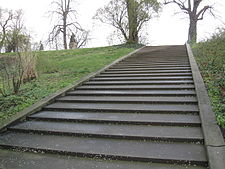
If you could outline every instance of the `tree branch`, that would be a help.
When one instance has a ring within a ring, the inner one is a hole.
[[[204,15],[206,12],[207,11],[213,8],[210,6],[204,6],[197,14],[197,20],[203,20],[204,16]]]
[[[187,8],[185,5],[185,1],[183,2],[180,0],[164,0],[164,3],[165,5],[173,3],[177,5],[178,5],[178,7],[182,10],[190,12],[191,10],[191,4],[189,7],[189,4]]]

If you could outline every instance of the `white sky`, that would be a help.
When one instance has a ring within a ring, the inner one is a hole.
[[[184,44],[187,39],[188,23],[188,19],[182,19],[183,16],[173,14],[178,9],[174,4],[169,6],[165,6],[159,18],[156,18],[149,22],[148,27],[148,40],[150,43],[150,45],[159,45],[180,44]],[[49,11],[51,0],[0,0],[0,7],[4,8],[15,9],[23,9],[25,13],[25,24],[34,36],[35,41],[45,41],[49,31],[51,30],[50,23],[50,18],[47,17],[47,11]],[[83,28],[91,30],[91,36],[92,40],[89,42],[88,47],[104,46],[108,45],[107,37],[113,30],[113,28],[96,21],[92,20],[92,18],[95,14],[97,9],[107,4],[111,0],[77,0],[77,7],[75,7],[78,13],[78,20]],[[208,20],[200,21],[198,27],[198,39],[200,40],[204,39],[215,31],[218,26],[224,26],[221,21],[225,21],[225,0],[211,0],[211,2],[215,3],[215,7],[218,11],[217,13],[221,16],[220,20],[216,20],[212,17],[205,18]],[[210,0],[204,0],[209,2]]]

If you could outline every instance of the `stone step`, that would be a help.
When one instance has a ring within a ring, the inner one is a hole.
[[[182,63],[144,63],[146,62],[140,63],[131,63],[121,62],[115,65],[116,66],[180,66],[178,65],[185,66],[190,66],[189,62],[184,63],[180,62]]]
[[[64,136],[52,135],[34,134],[14,132],[7,133],[0,135],[0,146],[5,149],[14,148],[20,149],[24,151],[35,151],[48,152],[60,154],[71,155],[85,157],[99,158],[106,159],[112,159],[136,161],[169,163],[190,164],[194,164],[203,166],[207,165],[206,151],[203,145],[199,144],[187,143],[180,143],[156,142],[148,141],[132,140],[128,140],[100,138],[92,138]]]
[[[163,64],[167,65],[165,64],[188,64],[189,66],[189,60],[186,58],[185,58],[178,60],[168,60],[168,58],[162,58],[164,59],[156,58],[152,58],[152,56],[149,60],[149,58],[146,59],[142,58],[141,60],[140,56],[138,60],[137,58],[132,60],[131,58],[127,58],[127,59],[120,62],[117,64],[155,64],[153,65],[157,64],[161,65]]]
[[[110,90],[114,89],[119,90],[151,90],[176,90],[191,89],[195,89],[194,85],[190,84],[188,85],[109,85],[105,86],[99,85],[83,85],[76,88],[76,89],[83,90],[91,89],[98,90],[105,90],[110,89]]]
[[[120,74],[107,74],[101,73],[101,74],[94,77],[156,77],[167,76],[171,77],[178,76],[192,76],[192,73],[135,73],[137,74],[133,73],[133,74],[128,73]]]
[[[137,67],[142,66],[140,67],[144,66],[149,67],[147,66],[152,67],[174,67],[178,66],[182,67],[186,67],[190,66],[189,62],[160,62],[162,63],[158,62],[148,62],[150,61],[144,62],[146,61],[142,62],[129,62],[123,61],[125,62],[121,62],[115,65],[112,65],[112,67],[116,66],[121,67],[125,66],[126,68],[126,66],[131,67]]]
[[[197,100],[196,97],[159,97],[141,96],[100,96],[65,96],[63,97],[57,98],[56,101],[60,101],[61,102],[65,101],[66,102],[92,102],[97,103],[95,102],[113,103],[111,102],[118,103],[142,103],[155,104],[153,103],[176,104],[197,104]]]
[[[136,168],[143,169],[147,169],[151,168],[158,169],[206,169],[206,167],[197,166],[189,165],[181,165],[160,163],[138,162],[131,161],[111,160],[96,159],[88,158],[83,158],[79,157],[67,156],[56,154],[43,153],[39,154],[35,153],[5,150],[0,150],[0,168],[5,169],[138,169]]]
[[[200,120],[199,115],[189,114],[169,114],[147,113],[127,113],[129,112],[124,113],[114,112],[116,113],[110,112],[74,112],[46,111],[42,111],[28,117],[28,119],[46,121],[63,121],[68,122],[66,121],[75,122],[102,123],[123,124],[134,124],[139,125],[137,124],[145,125],[143,124],[150,125],[172,126],[187,126],[200,127],[201,123]]]
[[[185,84],[183,85],[190,84],[194,84],[193,80],[172,80],[174,81],[166,80],[161,80],[163,81],[157,80],[158,81],[150,80],[145,80],[141,81],[88,81],[82,84],[87,85],[178,85]]]
[[[140,73],[144,74],[155,73],[191,73],[191,70],[135,70],[131,71],[107,71],[100,73],[103,74],[135,74]]]
[[[127,72],[131,71],[140,70],[140,71],[147,70],[189,70],[192,68],[188,67],[170,67],[166,68],[129,68],[131,69],[127,68],[122,69],[124,68],[122,68],[118,69],[120,68],[116,69],[117,68],[113,69],[115,68],[106,69],[105,71],[129,71]]]
[[[146,140],[165,141],[186,142],[190,142],[203,143],[203,137],[202,132],[200,127],[195,127],[167,126],[140,125],[128,124],[109,124],[95,123],[93,124],[85,123],[61,122],[56,122],[34,121],[27,121],[8,128],[12,131],[39,133],[60,135],[79,136],[83,136],[103,138],[112,138],[125,139]]]
[[[132,65],[116,65],[109,67],[114,69],[117,68],[115,69],[126,68],[175,68],[180,67],[178,68],[183,67],[190,67],[190,65],[182,65],[176,64],[178,65],[134,65],[136,66]]]
[[[183,89],[177,90],[159,90],[155,89],[149,90],[125,90],[127,89],[121,90],[93,90],[89,89],[85,90],[80,90],[76,89],[76,90],[69,92],[67,92],[67,95],[93,95],[110,96],[196,96],[196,95],[195,91],[190,89],[188,90]]]
[[[132,81],[147,80],[155,80],[153,81],[160,80],[171,80],[169,81],[176,80],[191,80],[193,79],[192,76],[182,76],[170,77],[166,76],[164,77],[95,77],[90,79],[90,81],[113,81],[117,80],[117,81],[121,80],[123,81],[127,80]]]
[[[74,111],[82,110],[86,111],[90,110],[91,111],[108,111],[127,112],[156,112],[154,113],[161,112],[169,112],[174,113],[178,112],[183,113],[198,113],[198,107],[197,105],[193,105],[187,104],[188,105],[172,104],[146,104],[116,103],[93,103],[89,102],[83,103],[77,102],[71,103],[58,102],[50,104],[49,106],[45,106],[45,109],[50,110],[54,110],[59,111],[57,110]]]
[[[145,63],[149,62],[147,63],[172,63],[170,62],[175,63],[173,62],[178,63],[189,63],[189,58],[188,60],[187,56],[180,56],[182,55],[170,57],[168,55],[166,56],[160,55],[160,57],[158,56],[140,56],[140,53],[138,56],[134,57],[127,58],[127,59],[120,62],[132,62],[137,63],[141,62]]]

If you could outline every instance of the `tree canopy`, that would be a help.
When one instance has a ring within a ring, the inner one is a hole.
[[[156,0],[111,0],[108,5],[98,9],[94,17],[94,19],[100,20],[103,23],[109,24],[118,30],[124,38],[125,42],[132,43],[138,43],[139,41],[139,33],[142,28],[143,28],[144,24],[154,17],[158,15],[160,8],[160,3]]]
[[[16,10],[16,11],[5,9],[0,8],[0,53],[3,49],[6,52],[17,52],[23,50],[28,47],[29,44],[30,46],[30,37],[27,32],[25,25],[24,27],[23,18],[23,11],[21,10]]]

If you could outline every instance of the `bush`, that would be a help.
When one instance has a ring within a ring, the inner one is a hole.
[[[20,88],[23,82],[28,82],[37,77],[36,66],[36,54],[33,52],[17,52],[19,53],[12,55],[14,56],[5,56],[0,58],[0,95],[1,93],[4,97],[5,96],[13,94],[18,94]]]
[[[214,112],[216,113],[217,119],[219,125],[225,128],[225,74],[225,29],[218,29],[218,32],[214,33],[210,38],[203,42],[198,43],[193,46],[193,51],[195,55],[198,64],[209,94],[213,108]]]

